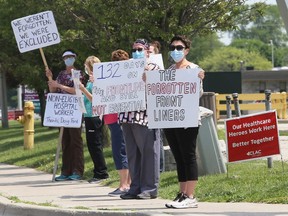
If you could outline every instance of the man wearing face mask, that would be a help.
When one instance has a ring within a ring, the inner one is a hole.
[[[84,170],[84,162],[83,145],[83,141],[81,135],[81,128],[63,128],[62,145],[62,162],[61,175],[55,178],[55,181],[78,180],[82,178]],[[55,80],[50,80],[48,81],[49,91],[52,93],[75,94],[74,83],[72,77],[72,69],[75,69],[74,64],[76,58],[76,54],[71,50],[65,50],[62,55],[63,60],[66,66],[65,70],[61,71]],[[48,67],[46,70],[46,75],[48,79],[52,77],[53,75],[50,69]]]
[[[128,159],[128,167],[131,179],[130,188],[128,192],[120,196],[121,199],[153,199],[157,197],[159,180],[160,142],[160,134],[159,130],[151,129],[147,127],[148,123],[147,119],[146,110],[140,110],[131,112],[119,113],[119,122],[122,126],[124,136],[126,145],[126,152]],[[132,56],[134,59],[149,58],[149,43],[144,39],[138,39],[133,43],[132,52]],[[156,64],[148,63],[145,68],[146,71],[156,70],[160,68]]]

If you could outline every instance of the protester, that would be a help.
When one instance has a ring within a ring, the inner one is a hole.
[[[153,42],[149,43],[149,53],[152,54],[159,54],[161,49],[161,45],[159,41],[151,41]]]
[[[97,116],[93,115],[92,110],[92,94],[93,82],[92,78],[93,74],[93,63],[98,63],[101,61],[97,57],[93,56],[89,56],[86,60],[84,65],[86,74],[88,74],[90,78],[86,85],[86,89],[83,84],[80,84],[80,89],[84,94],[84,100],[86,111],[84,114],[85,127],[86,139],[89,153],[93,162],[94,167],[93,170],[93,178],[87,181],[90,183],[98,183],[104,179],[106,179],[109,177],[108,173],[105,159],[103,151],[103,127],[102,120]]]
[[[125,143],[122,129],[119,123],[118,122],[118,114],[116,113],[112,114],[104,115],[104,120],[105,124],[107,124],[111,134],[112,144],[112,150],[114,162],[116,169],[118,172],[120,180],[118,188],[107,195],[111,196],[119,196],[124,194],[128,192],[130,185],[131,181],[128,168],[128,161],[126,153],[126,147]],[[111,55],[111,59],[112,61],[116,61],[129,60],[129,54],[123,50],[119,49],[120,50],[113,51]]]
[[[198,171],[196,157],[196,142],[199,128],[200,127],[180,128],[174,128],[164,129],[165,135],[176,162],[179,186],[179,192],[176,197],[173,201],[166,204],[166,208],[194,208],[198,207],[197,201],[194,195],[196,186],[198,179]],[[177,70],[175,69],[199,68],[199,66],[187,60],[186,57],[189,52],[191,43],[189,39],[184,36],[177,35],[172,38],[170,42],[170,54],[175,63],[168,68]],[[201,79],[200,92],[200,97],[203,92],[202,84],[202,80],[204,77],[204,71],[202,70],[198,73],[198,77]]]
[[[128,192],[120,196],[123,199],[152,199],[157,197],[158,193],[159,176],[160,174],[159,170],[160,152],[159,130],[151,129],[147,127],[148,123],[147,119],[146,110],[140,110],[142,111],[137,111],[122,113],[119,114],[119,121],[122,125],[126,146],[126,150],[128,158],[128,165],[131,178],[131,184]],[[149,58],[149,43],[144,39],[137,39],[133,44],[132,55],[133,59]],[[160,69],[157,65],[152,63],[148,63],[145,68],[146,71]]]
[[[55,181],[75,180],[79,180],[82,178],[84,170],[84,162],[83,145],[83,141],[81,136],[82,128],[69,128],[63,127],[62,146],[62,162],[61,175],[55,178]],[[74,64],[76,58],[76,54],[71,50],[65,50],[62,55],[63,60],[66,66],[66,69],[60,72],[56,79],[56,80],[48,80],[49,91],[52,93],[75,94],[74,83],[72,77],[71,70],[75,69]],[[48,79],[54,77],[50,69],[46,67],[46,75]]]
[[[163,131],[164,130],[160,129],[160,172],[166,171],[165,170],[164,153],[164,147],[163,149],[164,141],[164,136],[165,136]],[[150,56],[153,55],[158,54],[160,53],[160,49],[161,47],[160,42],[156,41],[151,41],[153,42],[149,43],[149,50]]]

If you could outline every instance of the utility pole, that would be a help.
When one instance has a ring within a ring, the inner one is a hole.
[[[274,47],[273,40],[270,40],[271,50],[271,54],[272,66],[272,70],[274,67]]]
[[[4,71],[2,69],[1,62],[0,65],[0,93],[1,91],[0,95],[0,99],[2,103],[1,104],[2,120],[1,119],[2,124],[2,128],[7,128],[9,127],[8,122],[7,102],[7,96],[6,79],[6,75]]]

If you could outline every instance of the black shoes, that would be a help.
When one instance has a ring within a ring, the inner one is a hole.
[[[146,193],[144,192],[137,195],[131,194],[128,192],[119,196],[121,197],[119,198],[124,199],[154,199],[158,197],[156,195],[152,195],[148,193]]]
[[[138,199],[137,196],[138,195],[131,194],[128,192],[119,196],[121,197],[119,198],[127,200],[130,199]]]
[[[144,193],[141,193],[137,195],[137,199],[154,199],[158,197],[156,195],[152,195],[148,193],[142,192]]]
[[[94,178],[96,177],[93,178],[87,181],[91,184],[95,184],[99,183],[104,180],[108,178],[101,178],[103,179],[99,178]]]

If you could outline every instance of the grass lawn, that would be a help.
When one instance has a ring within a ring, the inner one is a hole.
[[[279,203],[288,204],[288,166],[287,162],[273,161],[273,168],[267,168],[267,159],[228,164],[227,167],[228,173],[204,176],[200,177],[196,191],[196,195],[199,201],[216,202],[250,202],[273,203]],[[0,163],[12,164],[19,166],[24,166],[47,172],[52,174],[54,164],[56,149],[58,141],[58,129],[42,127],[39,120],[35,122],[35,135],[34,148],[30,150],[24,150],[23,145],[23,126],[16,121],[9,121],[9,129],[0,128]],[[166,199],[173,199],[178,189],[177,176],[175,171],[161,173],[159,192],[159,196]],[[118,175],[114,167],[112,156],[112,152],[110,147],[105,147],[105,153],[106,161],[108,166],[110,178],[102,183],[112,187],[118,187]],[[93,164],[90,158],[87,147],[84,141],[85,167],[84,179],[89,179],[92,175]],[[225,135],[224,130],[218,130],[219,139],[224,139]],[[59,160],[59,167],[61,167],[61,160]],[[282,133],[279,135],[288,135]],[[60,170],[58,167],[58,174]]]

